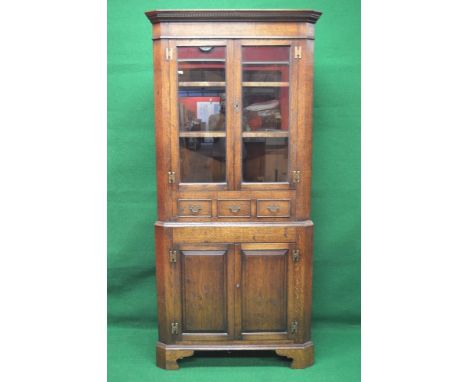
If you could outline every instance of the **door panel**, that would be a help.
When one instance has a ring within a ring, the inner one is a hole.
[[[184,332],[227,332],[226,301],[226,251],[181,251],[182,258],[183,312],[183,326]]]
[[[226,339],[231,335],[232,331],[232,285],[233,266],[229,264],[233,262],[233,256],[228,245],[184,245],[179,247],[181,265],[180,273],[181,319],[182,324],[181,331],[182,338],[189,337],[193,340],[198,333],[209,340]]]
[[[271,332],[287,334],[288,268],[288,258],[289,246],[282,244],[246,244],[241,246],[241,307],[241,330],[243,334],[259,332],[271,333]]]

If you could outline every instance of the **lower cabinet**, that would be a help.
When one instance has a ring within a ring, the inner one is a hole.
[[[173,223],[167,227],[163,225],[156,227],[156,242],[158,301],[159,352],[165,354],[171,349],[238,349],[243,346],[261,349],[270,348],[274,350],[297,344],[310,347],[310,322],[312,254],[312,226],[294,226],[291,222],[283,227],[275,224],[274,229],[267,226],[240,225],[221,229],[216,236],[204,224],[185,226],[181,223]]]
[[[174,322],[177,327],[177,340],[216,340],[257,338],[262,339],[289,339],[288,326],[293,321],[294,313],[292,304],[294,289],[293,276],[294,266],[292,254],[296,245],[287,243],[253,243],[235,244],[205,245],[201,244],[175,245],[176,259],[173,271],[177,280],[174,291],[176,295],[180,295],[180,308]]]

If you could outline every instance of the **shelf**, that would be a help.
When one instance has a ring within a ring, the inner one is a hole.
[[[245,138],[285,138],[289,137],[289,132],[286,130],[276,130],[274,131],[250,131],[246,132],[246,131],[242,132],[242,137]]]
[[[225,62],[225,59],[198,59],[191,58],[187,59],[178,59],[177,62]]]
[[[224,87],[226,86],[226,82],[217,82],[211,81],[213,82],[203,81],[196,82],[194,81],[191,81],[187,82],[179,82],[179,87]]]
[[[248,61],[241,63],[244,65],[289,65],[289,61]]]
[[[289,86],[289,82],[242,82],[242,86],[247,87],[287,87]]]
[[[210,137],[212,138],[217,137],[221,137],[225,138],[226,136],[226,132],[222,131],[180,131],[179,133],[179,137],[184,138],[205,138]]]

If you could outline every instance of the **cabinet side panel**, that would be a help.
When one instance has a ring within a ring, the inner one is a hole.
[[[157,306],[158,312],[157,312],[159,340],[166,343],[169,339],[169,314],[171,311],[171,295],[170,291],[167,287],[169,284],[167,264],[167,256],[164,255],[168,253],[170,245],[170,229],[164,228],[156,225],[155,230],[156,267],[157,300]]]
[[[297,187],[296,202],[296,216],[297,220],[305,220],[310,218],[311,167],[312,157],[312,124],[313,62],[313,46],[314,42],[309,40],[304,40],[297,43],[301,46],[302,53],[302,57],[299,61],[299,79],[300,85],[298,88],[298,113],[297,134],[300,145],[297,151],[297,169],[301,171],[301,180]]]
[[[155,117],[155,126],[157,173],[157,188],[158,220],[169,220],[172,214],[170,186],[168,182],[168,172],[171,168],[170,135],[170,124],[167,117],[170,113],[170,109],[169,96],[170,92],[169,71],[169,66],[164,57],[165,50],[167,46],[167,41],[156,40],[153,44],[154,74]]]
[[[301,252],[300,259],[296,264],[298,265],[296,278],[297,276],[300,280],[300,285],[296,286],[300,289],[300,306],[298,310],[298,320],[300,323],[296,338],[295,337],[296,342],[302,343],[310,340],[311,316],[312,292],[312,267],[313,249],[312,245],[313,237],[313,226],[301,228],[298,233],[298,238],[297,245]]]

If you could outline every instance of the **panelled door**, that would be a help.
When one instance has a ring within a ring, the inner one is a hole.
[[[172,339],[178,341],[274,340],[294,340],[294,333],[294,306],[295,302],[294,289],[294,280],[295,244],[267,243],[244,243],[240,244],[187,244],[175,246],[176,263],[173,269],[176,273],[174,291],[177,306],[172,331]]]
[[[295,246],[290,244],[272,243],[261,244],[257,243],[244,243],[236,246],[237,259],[239,264],[237,277],[239,288],[237,297],[236,314],[239,338],[247,340],[251,339],[256,340],[281,340],[290,338],[289,328],[292,318],[290,313],[293,309],[293,291],[291,287],[293,274],[292,257],[292,252]]]
[[[197,340],[206,340],[210,341],[234,339],[234,290],[232,286],[234,282],[234,245],[214,244],[177,245],[174,253],[176,265],[174,269],[176,275],[174,289],[176,304],[176,320],[171,323],[173,338],[186,341]]]
[[[171,157],[169,176],[173,191],[254,190],[270,190],[295,189],[299,180],[296,160],[298,148],[299,60],[303,42],[287,40],[257,40],[218,39],[214,40],[169,40],[165,58],[170,62],[170,97],[171,111],[170,115]]]

